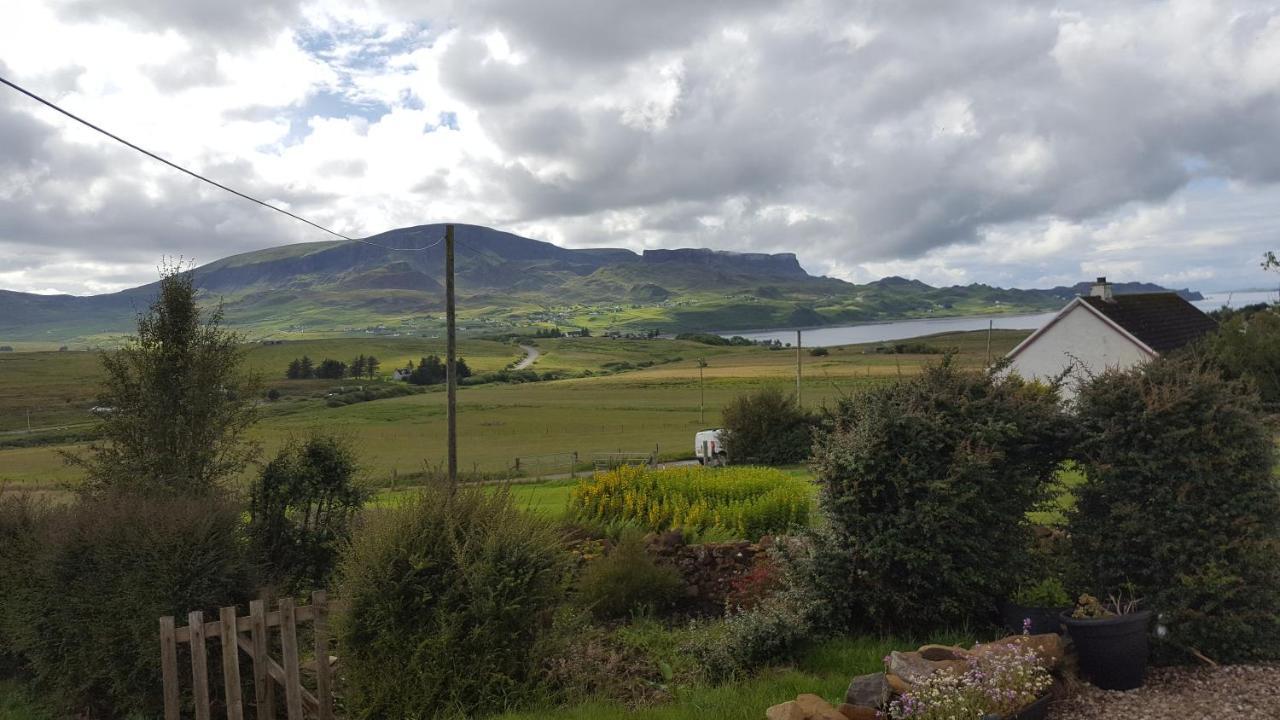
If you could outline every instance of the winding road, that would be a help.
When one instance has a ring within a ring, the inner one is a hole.
[[[513,366],[513,370],[521,370],[526,369],[532,365],[541,355],[540,351],[535,347],[528,345],[520,345],[519,347],[527,354],[523,359]]]

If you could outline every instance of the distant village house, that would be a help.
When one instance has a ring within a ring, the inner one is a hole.
[[[1070,397],[1081,380],[1109,369],[1127,369],[1179,348],[1216,329],[1216,322],[1176,293],[1114,294],[1105,277],[1099,277],[1088,295],[1075,298],[1050,321],[1027,338],[1010,352],[1011,370],[1028,379],[1050,380],[1070,369],[1071,374],[1064,386],[1064,394]]]

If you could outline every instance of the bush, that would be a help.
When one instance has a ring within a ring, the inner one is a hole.
[[[355,483],[356,462],[353,450],[336,437],[317,435],[301,444],[289,443],[265,466],[250,487],[248,534],[258,557],[265,563],[268,578],[292,595],[323,586],[331,574],[341,545],[348,541],[352,517],[368,498],[368,491]]]
[[[0,678],[20,669],[24,663],[17,647],[23,632],[24,608],[35,606],[28,595],[32,589],[30,580],[35,569],[34,560],[41,546],[49,509],[25,493],[0,494],[0,598],[5,599],[0,604]]]
[[[546,519],[517,509],[506,491],[429,488],[397,509],[371,513],[340,563],[340,594],[347,604],[335,617],[335,632],[344,654],[344,694],[350,716],[357,718],[420,718],[498,712],[526,700],[538,689],[542,642],[547,639],[554,609],[562,596],[565,566],[560,537]]]
[[[607,619],[624,618],[643,610],[660,612],[669,609],[682,594],[685,588],[681,575],[675,568],[657,564],[647,551],[641,531],[630,530],[623,533],[614,548],[603,557],[589,562],[581,574],[578,584],[578,601],[597,617]]]
[[[586,520],[605,522],[635,522],[652,531],[679,529],[695,532],[719,531],[737,538],[754,539],[808,526],[813,489],[809,482],[772,468],[742,467],[715,469],[698,466],[685,466],[660,469],[632,466],[624,466],[581,481],[572,491],[570,504]]]
[[[813,416],[799,407],[794,397],[775,387],[767,387],[735,398],[723,409],[724,445],[730,462],[737,464],[781,465],[802,462],[809,457],[812,442],[811,433],[815,421]]]
[[[1221,661],[1280,658],[1280,493],[1273,475],[1274,455],[1273,438],[1258,397],[1247,383],[1222,379],[1218,372],[1201,367],[1194,357],[1158,359],[1142,369],[1105,373],[1082,387],[1078,397],[1079,424],[1084,432],[1078,457],[1087,479],[1077,490],[1077,506],[1068,518],[1073,553],[1084,586],[1102,598],[1126,585],[1162,618],[1170,645],[1195,649]]]
[[[829,350],[825,347],[814,347],[809,350],[809,355],[813,357],[824,357],[829,355]]]
[[[1241,311],[1224,320],[1218,331],[1205,337],[1196,349],[1229,379],[1247,378],[1253,382],[1268,409],[1280,408],[1280,313],[1266,308],[1249,312]]]
[[[1060,409],[1056,391],[1012,377],[962,372],[947,360],[912,379],[876,388],[838,404],[832,430],[815,445],[814,466],[822,485],[821,501],[830,519],[834,557],[845,557],[847,568],[830,581],[828,592],[832,606],[853,607],[860,616],[843,620],[879,628],[924,632],[981,620],[992,611],[994,601],[1012,591],[1027,568],[1032,536],[1027,513],[1045,501],[1059,463],[1069,447],[1071,424]]]
[[[242,548],[239,511],[207,496],[189,500],[175,497],[153,498],[118,493],[93,496],[52,512],[27,576],[31,588],[17,600],[15,613],[25,629],[13,642],[25,659],[39,694],[56,700],[66,712],[84,713],[92,717],[160,716],[161,681],[157,635],[157,619],[166,614],[184,618],[190,610],[202,610],[214,618],[219,607],[241,604],[251,597],[251,573]]]

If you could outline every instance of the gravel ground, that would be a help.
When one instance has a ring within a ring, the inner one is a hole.
[[[1280,666],[1255,666],[1239,665],[1210,668],[1162,668],[1149,671],[1146,686],[1129,692],[1106,691],[1083,684],[1071,697],[1053,705],[1049,720],[1280,720]]]

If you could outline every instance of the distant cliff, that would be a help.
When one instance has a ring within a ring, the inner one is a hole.
[[[782,279],[806,279],[812,277],[801,267],[794,253],[744,253],[697,248],[651,249],[643,252],[642,261],[646,263],[675,263],[685,266],[699,266],[727,273],[746,275],[767,276]]]

